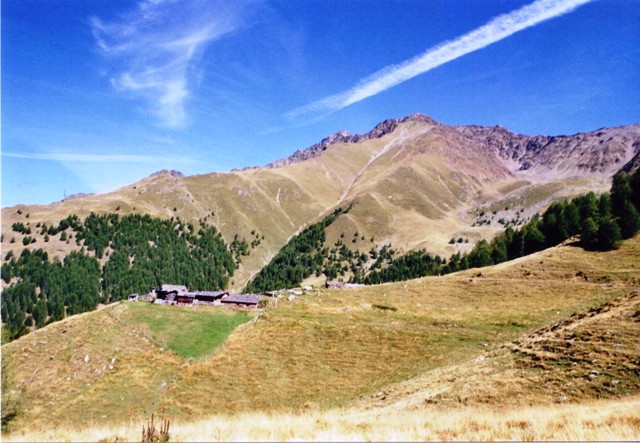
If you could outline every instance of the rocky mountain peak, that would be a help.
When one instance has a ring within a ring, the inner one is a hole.
[[[163,175],[169,175],[174,178],[183,178],[185,175],[181,172],[176,170],[171,170],[164,169],[157,171],[149,175],[149,178],[154,177],[162,176]]]
[[[310,159],[319,155],[330,146],[337,143],[348,143],[353,141],[354,136],[347,131],[339,131],[323,139],[318,143],[311,146],[303,150],[297,150],[289,157],[275,161],[264,166],[266,168],[275,168]]]
[[[381,122],[368,132],[354,135],[346,131],[340,131],[303,150],[298,150],[288,157],[268,164],[265,168],[278,168],[317,157],[332,146],[339,143],[358,143],[381,138],[396,131],[399,126],[407,124],[405,128],[409,133],[415,129],[431,128],[444,140],[479,152],[498,161],[512,174],[527,179],[533,177],[544,179],[555,179],[581,176],[585,174],[596,175],[603,178],[609,177],[618,170],[633,170],[640,167],[640,124],[616,128],[604,128],[593,131],[571,135],[524,135],[512,132],[501,126],[485,126],[473,125],[451,126],[442,124],[423,114],[417,113],[398,119],[392,118]]]
[[[318,143],[311,146],[303,150],[298,150],[288,157],[268,164],[263,167],[268,168],[275,168],[285,166],[293,163],[307,160],[315,157],[319,155],[333,144],[342,143],[356,143],[372,139],[380,138],[392,132],[401,124],[407,122],[418,122],[436,125],[440,124],[428,116],[418,113],[399,119],[388,119],[378,124],[370,131],[366,133],[353,135],[347,131],[339,131],[323,139]]]
[[[60,202],[64,202],[78,199],[95,195],[95,193],[75,193],[64,197]]]
[[[554,136],[544,135],[528,136],[511,132],[500,126],[487,127],[471,125],[451,127],[479,148],[501,160],[512,173],[526,177],[535,176],[539,178],[557,178],[579,176],[586,174],[608,177],[622,168],[633,169],[640,151],[640,124],[616,128],[605,128],[590,132],[579,133],[574,135],[560,135]]]
[[[409,122],[415,122],[428,123],[434,125],[439,125],[441,124],[429,116],[419,113],[415,113],[410,115],[399,120],[400,123]]]

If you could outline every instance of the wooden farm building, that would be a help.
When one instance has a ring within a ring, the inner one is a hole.
[[[153,290],[152,292],[156,297],[157,303],[168,304],[232,304],[245,307],[256,307],[260,300],[260,296],[252,294],[231,294],[227,291],[189,291],[185,286],[173,285],[162,285],[161,287]]]
[[[156,289],[155,293],[158,300],[162,300],[167,303],[191,304],[195,303],[212,304],[229,294],[228,291],[188,291],[185,286],[171,285],[162,285],[161,287]]]
[[[231,294],[226,297],[222,298],[221,302],[225,304],[234,304],[248,307],[253,306],[257,306],[260,300],[260,296],[252,294]]]
[[[160,292],[164,292],[166,293],[173,292],[177,293],[180,292],[186,292],[187,290],[186,286],[180,285],[174,285],[164,284],[156,291]]]
[[[201,302],[205,302],[212,303],[223,298],[224,296],[230,293],[227,291],[195,291],[194,294],[195,299]]]

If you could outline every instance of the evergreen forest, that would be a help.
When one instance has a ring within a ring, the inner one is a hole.
[[[176,218],[165,220],[137,214],[122,216],[111,214],[97,215],[92,213],[83,221],[73,214],[54,227],[43,225],[36,228],[39,234],[48,237],[59,235],[61,240],[74,241],[81,249],[67,255],[62,261],[49,259],[47,252],[40,249],[32,251],[25,248],[18,258],[10,252],[5,256],[1,269],[2,280],[9,285],[2,293],[3,339],[13,339],[26,333],[30,330],[71,315],[95,309],[99,303],[108,303],[124,299],[131,293],[146,293],[164,283],[181,284],[193,289],[212,290],[225,288],[239,263],[241,255],[247,255],[246,241],[234,238],[234,248],[227,244],[215,227],[207,225],[202,221],[196,226]],[[23,226],[13,226],[16,232],[27,229]]]
[[[332,215],[309,227],[293,238],[255,278],[246,288],[247,292],[262,292],[299,286],[302,281],[314,273],[318,276],[324,274],[328,280],[345,279],[352,283],[377,284],[396,281],[400,281],[432,275],[441,275],[471,268],[493,265],[524,256],[558,244],[572,237],[579,236],[582,247],[594,250],[607,250],[616,248],[621,240],[631,237],[640,230],[640,171],[632,175],[620,173],[614,176],[610,192],[599,195],[591,192],[568,201],[553,203],[542,216],[538,214],[518,229],[509,226],[491,241],[480,240],[469,254],[456,253],[447,260],[423,250],[411,251],[401,256],[389,245],[384,245],[380,248],[372,247],[366,254],[358,250],[350,250],[341,238],[330,248],[325,247],[325,230],[340,215],[349,211],[337,209]]]
[[[254,293],[262,293],[273,290],[299,286],[301,282],[315,272],[322,272],[325,259],[328,251],[324,246],[326,238],[325,229],[335,221],[340,214],[347,213],[351,207],[345,209],[337,208],[333,213],[317,223],[310,225],[297,235],[292,238],[277,254],[254,278],[245,288],[245,292]]]

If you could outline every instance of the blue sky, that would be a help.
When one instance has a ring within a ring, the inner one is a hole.
[[[244,1],[178,0],[3,0],[2,9],[2,208],[20,203],[48,204],[76,192],[106,192],[134,182],[159,169],[176,169],[191,175],[264,164],[309,146],[340,129],[362,134],[384,119],[422,112],[445,124],[500,125],[519,133],[560,135],[640,122],[640,0],[250,0]]]

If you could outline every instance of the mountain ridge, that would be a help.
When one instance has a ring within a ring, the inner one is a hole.
[[[354,143],[375,138],[380,138],[396,129],[399,124],[409,121],[420,121],[435,124],[440,124],[430,117],[420,113],[416,113],[402,118],[393,118],[387,119],[377,124],[370,131],[360,134],[353,134],[345,130],[341,130],[324,138],[319,142],[305,149],[297,150],[289,156],[266,164],[262,166],[250,166],[242,168],[234,169],[231,172],[253,169],[265,168],[270,169],[282,167],[294,163],[307,160],[318,156],[330,146],[339,143]]]
[[[305,149],[297,150],[289,156],[266,164],[262,166],[252,166],[232,170],[232,172],[253,169],[265,168],[270,169],[282,167],[319,156],[331,146],[340,143],[355,143],[376,138],[380,138],[392,132],[401,124],[408,122],[419,122],[456,130],[465,136],[478,137],[483,137],[485,145],[506,161],[515,161],[520,163],[517,171],[521,172],[529,169],[536,165],[534,161],[537,156],[542,154],[555,144],[559,144],[576,139],[587,138],[592,135],[601,136],[618,130],[635,132],[636,139],[633,145],[635,152],[633,156],[626,156],[621,170],[640,153],[640,124],[623,125],[614,127],[602,127],[595,130],[580,132],[570,135],[525,135],[511,131],[500,125],[490,126],[472,125],[448,125],[441,123],[426,115],[419,113],[415,113],[405,117],[387,119],[377,124],[368,132],[360,134],[352,134],[346,130],[341,130],[324,138],[319,142]],[[592,169],[591,172],[604,172],[606,162]],[[591,167],[590,163],[586,162],[580,166],[586,168]],[[623,160],[619,158],[614,158],[615,164]]]
[[[590,191],[603,192],[609,189],[611,176],[625,167],[632,169],[640,154],[640,125],[621,126],[567,136],[529,136],[513,133],[500,126],[453,126],[442,124],[420,113],[401,118],[384,120],[365,134],[356,135],[340,132],[267,167],[245,169],[241,171],[183,176],[180,172],[164,170],[110,193],[86,196],[47,205],[20,205],[2,209],[3,249],[20,253],[24,236],[11,230],[12,224],[18,222],[33,226],[39,223],[55,224],[72,213],[84,218],[92,212],[143,213],[162,218],[179,217],[186,222],[204,221],[217,227],[229,244],[235,235],[250,239],[255,231],[266,238],[246,256],[236,274],[232,287],[239,288],[275,255],[291,236],[341,205],[353,204],[353,210],[339,218],[327,231],[327,244],[333,244],[347,234],[360,233],[348,247],[360,251],[389,244],[404,251],[423,248],[445,257],[457,252],[468,252],[478,239],[488,239],[504,228],[506,222],[521,223],[553,202]],[[48,243],[38,236],[29,248],[45,248],[53,257],[62,257],[71,250],[81,247],[52,238]],[[449,243],[452,238],[467,238],[469,243]]]

